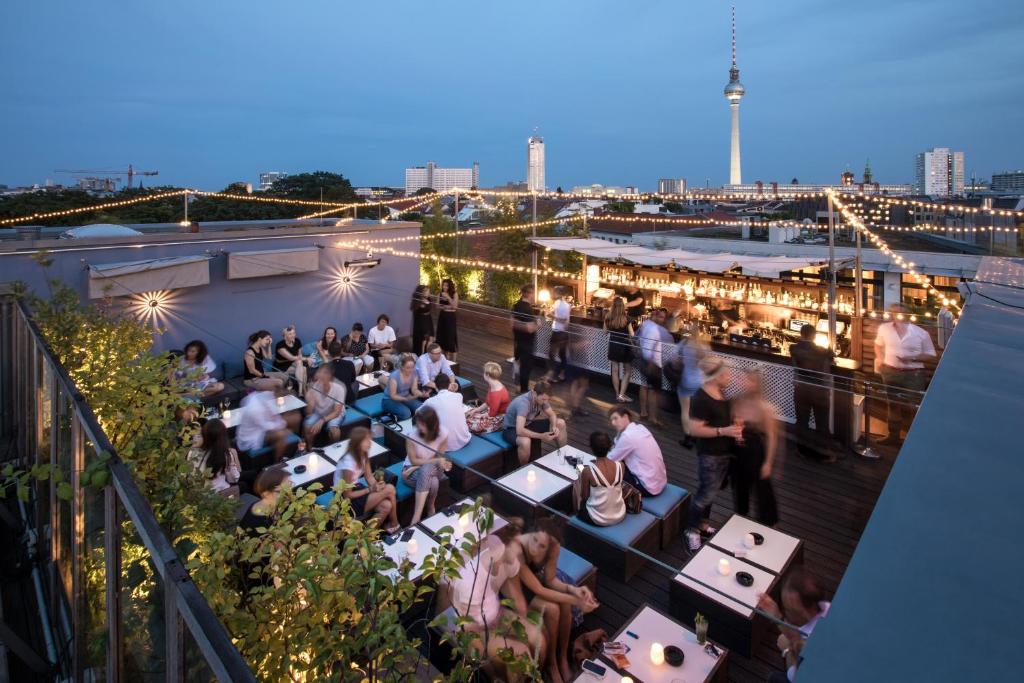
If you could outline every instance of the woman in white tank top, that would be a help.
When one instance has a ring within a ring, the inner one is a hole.
[[[604,432],[593,432],[590,439],[591,450],[596,460],[580,473],[580,500],[587,501],[580,508],[578,515],[582,520],[596,526],[610,526],[621,522],[627,513],[622,491],[622,485],[624,472],[622,463],[608,460],[606,456],[611,446],[611,439]]]

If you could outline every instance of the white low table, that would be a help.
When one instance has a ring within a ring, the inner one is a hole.
[[[362,387],[368,389],[379,388],[381,387],[380,378],[387,374],[387,373],[380,371],[373,372],[360,374],[356,378],[356,383]]]
[[[306,406],[305,402],[296,396],[290,394],[283,397],[279,397],[275,403],[275,411],[279,414],[301,409]],[[239,425],[245,408],[243,407],[236,408],[224,411],[220,418],[227,428],[234,428]]]
[[[458,511],[465,505],[473,505],[473,500],[466,498],[454,504],[456,511],[451,515],[445,515],[443,510],[428,518],[421,520],[420,525],[434,537],[439,538],[438,531],[445,526],[450,526],[453,530],[450,537],[450,542],[456,547],[460,546],[466,533],[478,534],[475,520],[469,519],[466,528],[461,527],[459,523],[460,515]],[[495,513],[493,517],[493,527],[486,533],[493,533],[506,526],[508,522],[499,515]],[[487,507],[481,507],[480,511],[482,514]]]
[[[324,453],[336,462],[340,462],[347,451],[349,446],[349,439],[346,439],[331,445],[324,448]],[[369,452],[369,458],[372,468],[374,465],[374,461],[389,453],[388,448],[372,440]]]
[[[783,574],[795,558],[802,553],[802,541],[739,515],[733,515],[714,535],[708,543],[714,547],[774,574]],[[743,543],[744,537],[752,531],[761,534],[764,538],[763,544],[748,548]]]
[[[711,546],[706,545],[683,566],[682,571],[670,581],[670,601],[673,616],[691,624],[696,611],[708,617],[710,638],[747,657],[759,640],[766,621],[754,611],[760,596],[774,589],[778,576],[773,574]],[[738,571],[748,572],[754,580],[752,586],[743,586],[735,579]],[[724,558],[730,562],[730,573],[724,576],[718,572],[719,560]]]
[[[572,481],[576,481],[579,476],[579,471],[576,467],[565,462],[565,456],[569,456],[579,458],[583,465],[588,465],[596,459],[593,455],[572,446],[566,445],[537,459],[533,463]]]
[[[293,458],[284,462],[284,469],[289,473],[289,477],[294,488],[300,488],[326,477],[332,478],[327,483],[325,488],[330,488],[333,482],[333,476],[337,463],[329,457],[310,452]],[[295,468],[300,465],[307,467],[303,473],[295,473]]]
[[[380,542],[386,556],[393,560],[396,564],[400,564],[403,554],[408,554],[408,558],[415,567],[410,571],[409,578],[414,581],[420,578],[423,572],[422,565],[425,558],[432,554],[439,544],[421,529],[413,526],[414,532],[410,540],[416,540],[416,549],[414,553],[409,552],[409,543],[401,541],[400,538],[390,545]],[[393,578],[397,577],[397,569],[383,573]],[[399,538],[403,532],[399,532]]]
[[[624,674],[644,683],[668,683],[681,680],[691,683],[701,683],[717,680],[726,680],[728,652],[724,648],[717,646],[720,653],[717,657],[707,652],[704,646],[698,643],[695,633],[648,605],[644,605],[634,615],[616,634],[612,640],[624,643],[632,649],[626,656],[630,662],[630,666],[621,671],[617,680]],[[684,660],[681,666],[675,667],[665,663],[654,665],[649,657],[652,643],[660,643],[663,647],[676,646],[684,652]],[[610,659],[602,657],[602,664],[610,663]],[[627,631],[635,634],[637,638],[627,635]],[[607,672],[605,680],[609,680]]]
[[[523,517],[527,524],[531,524],[539,509],[545,506],[567,513],[571,505],[571,481],[533,464],[528,464],[492,482],[491,489],[498,507],[508,510]],[[529,480],[532,471],[534,480]]]

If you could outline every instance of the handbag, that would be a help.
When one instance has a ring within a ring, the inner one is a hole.
[[[474,414],[466,416],[467,425],[470,431],[475,434],[481,434],[495,432],[501,430],[504,424],[504,416],[497,416],[491,417],[485,413],[483,414]]]
[[[642,497],[638,489],[628,482],[622,481],[622,494],[626,509],[627,514],[639,514],[642,510]]]

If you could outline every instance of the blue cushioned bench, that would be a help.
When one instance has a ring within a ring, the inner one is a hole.
[[[356,410],[370,418],[377,418],[384,414],[382,403],[385,393],[378,393],[372,395],[360,398],[356,400],[352,407]]]
[[[682,528],[683,520],[688,507],[690,495],[687,489],[668,483],[660,495],[652,497],[644,497],[642,509],[659,519],[660,533],[660,547],[667,550],[678,538]]]
[[[242,470],[260,470],[273,464],[274,460],[274,448],[271,446],[264,446],[248,452],[239,453],[239,457]],[[293,433],[289,433],[286,438],[288,446],[284,454],[283,459],[287,459],[293,456],[297,449],[300,440],[299,436]]]
[[[474,435],[466,446],[456,451],[450,451],[445,455],[453,462],[453,467],[449,474],[452,486],[456,491],[464,493],[486,483],[491,478],[496,478],[502,474],[504,457],[508,445],[500,446],[491,441]]]
[[[570,577],[574,585],[581,586],[587,586],[596,596],[597,578],[596,567],[590,562],[564,547],[560,551],[557,567]]]
[[[613,526],[601,527],[590,525],[575,517],[571,518],[565,532],[566,545],[602,570],[623,581],[628,581],[647,561],[636,554],[634,550],[650,555],[658,550],[660,538],[659,518],[642,511],[636,514],[627,514],[623,521]]]
[[[386,476],[389,482],[394,484],[396,491],[396,498],[398,502],[398,514],[400,523],[405,527],[410,523],[414,508],[414,497],[415,491],[402,480],[401,473],[404,462],[397,462],[385,468]],[[447,506],[451,501],[449,480],[443,479],[440,484],[435,504],[435,508],[439,510]],[[423,517],[427,516],[425,509]]]
[[[456,381],[459,386],[459,390],[466,401],[476,399],[476,391],[473,382],[470,380],[456,375]]]

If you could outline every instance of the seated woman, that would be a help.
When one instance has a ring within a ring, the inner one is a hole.
[[[382,408],[385,413],[392,413],[400,420],[408,419],[422,404],[422,399],[426,398],[426,394],[420,391],[417,375],[415,369],[416,357],[410,353],[404,353],[399,358],[398,367],[390,373],[385,396],[382,401]]]
[[[329,363],[333,360],[330,351],[331,343],[337,340],[337,332],[336,328],[332,326],[328,326],[324,330],[322,337],[316,344],[316,357],[310,359],[311,365],[316,366]]]
[[[401,473],[403,481],[411,488],[415,489],[414,513],[409,526],[415,526],[421,519],[426,506],[427,517],[435,514],[435,503],[441,480],[445,478],[445,473],[451,469],[452,463],[443,457],[447,444],[447,432],[441,426],[436,412],[428,406],[421,406],[416,412],[414,418],[415,433],[406,440],[406,456]]]
[[[478,658],[490,660],[485,664],[491,680],[511,680],[500,658],[500,651],[504,648],[511,649],[516,660],[538,654],[538,660],[543,662],[546,655],[544,639],[541,630],[526,619],[526,603],[518,578],[520,567],[514,553],[501,537],[504,530],[515,528],[509,525],[500,532],[488,536],[481,541],[474,556],[468,559],[455,578],[443,582],[438,594],[438,613],[444,613],[450,606],[457,617],[468,617],[472,620],[461,627],[467,632],[478,634],[469,645]],[[521,623],[527,635],[527,642],[523,642],[513,635],[513,624]],[[515,611],[501,605],[502,598],[510,600],[517,606]],[[447,627],[455,630],[454,619],[449,619]]]
[[[349,333],[342,340],[342,349],[344,357],[349,358],[355,365],[357,374],[372,372],[374,364],[374,359],[369,350],[367,338],[363,331],[362,323],[356,322]]]
[[[306,380],[306,360],[302,354],[302,341],[297,336],[297,328],[293,325],[289,325],[282,330],[282,338],[275,346],[274,366],[277,371],[285,373],[294,377],[298,384],[300,393],[304,392]]]
[[[590,436],[590,447],[595,459],[579,476],[579,499],[582,503],[579,508],[578,517],[585,522],[597,526],[612,526],[622,521],[627,513],[622,490],[624,471],[622,463],[609,460],[607,455],[612,446],[611,438],[604,432],[593,432]]]
[[[235,495],[239,494],[242,474],[237,451],[231,447],[227,428],[220,419],[211,419],[204,424],[201,431],[201,441],[189,451],[188,458],[197,469],[206,473],[208,485],[215,491],[224,495]]]
[[[558,526],[552,518],[544,518],[537,521],[533,532],[521,534],[511,540],[509,544],[514,558],[520,565],[519,579],[526,596],[532,597],[528,606],[543,613],[544,633],[547,644],[546,658],[543,663],[546,673],[546,680],[559,682],[572,680],[572,672],[568,662],[569,639],[574,621],[582,621],[582,614],[595,610],[599,606],[589,588],[575,586],[564,573],[556,569],[561,546]]]
[[[303,422],[303,437],[311,446],[316,438],[326,427],[330,444],[341,439],[340,429],[345,416],[345,408],[346,388],[334,379],[332,365],[321,365],[316,369],[313,382],[309,384],[305,397],[307,415]]]
[[[172,372],[173,379],[176,380],[183,393],[205,397],[212,396],[224,390],[224,384],[212,377],[212,373],[216,370],[216,364],[209,355],[205,343],[197,339],[187,343],[183,352]]]
[[[500,431],[503,426],[503,417],[511,401],[508,389],[501,383],[502,367],[497,363],[492,361],[484,364],[483,373],[488,386],[488,392],[485,399],[485,403],[467,413],[467,421],[470,426],[470,430],[476,433]]]
[[[255,480],[254,494],[260,497],[250,506],[238,522],[238,527],[255,536],[260,528],[268,528],[272,524],[279,494],[283,486],[289,483],[289,474],[282,468],[273,468],[262,471]]]
[[[282,392],[286,387],[288,378],[286,374],[274,370],[271,355],[272,336],[267,330],[261,330],[249,336],[248,346],[243,355],[244,366],[243,371],[244,384],[247,388],[263,391]]]
[[[349,501],[355,516],[361,519],[372,513],[379,526],[388,517],[386,531],[390,534],[398,530],[397,504],[395,487],[391,484],[379,482],[374,478],[369,461],[369,453],[372,442],[372,435],[369,429],[360,426],[353,428],[349,435],[348,449],[337,464],[333,482],[335,486],[342,481],[353,486],[342,493]],[[367,482],[373,482],[369,486],[358,481],[361,476]]]

